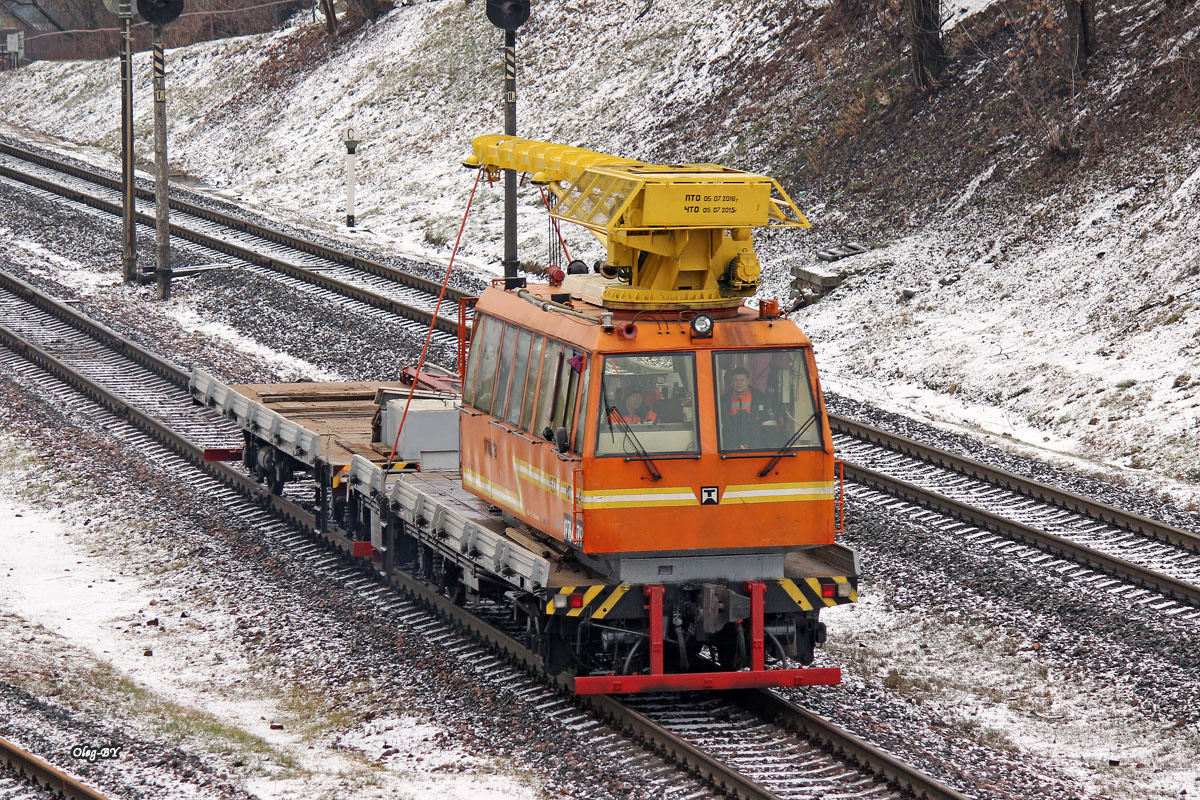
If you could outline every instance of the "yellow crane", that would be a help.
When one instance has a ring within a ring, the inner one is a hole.
[[[753,248],[752,229],[764,227],[810,227],[807,220],[776,181],[769,177],[710,164],[656,165],[570,146],[501,135],[484,135],[473,139],[473,155],[464,160],[464,166],[485,169],[492,178],[505,168],[528,174],[534,184],[547,186],[558,199],[551,216],[586,227],[608,250],[602,275],[582,276],[571,284],[591,303],[613,309],[715,309],[735,307],[759,288],[760,265]]]

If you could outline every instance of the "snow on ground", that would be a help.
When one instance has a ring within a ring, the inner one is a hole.
[[[167,315],[177,321],[183,330],[221,341],[239,352],[253,356],[278,370],[317,381],[338,381],[352,379],[341,375],[334,371],[322,368],[310,362],[270,348],[241,333],[228,324],[211,320],[205,311],[177,301],[167,308]]]
[[[116,552],[101,529],[139,524],[135,511],[74,502],[47,512],[25,498],[32,456],[18,440],[0,438],[0,631],[7,644],[0,658],[0,672],[35,670],[48,663],[43,677],[60,686],[92,681],[99,675],[120,694],[137,696],[140,707],[167,708],[177,727],[169,723],[156,735],[176,738],[182,718],[201,717],[201,729],[223,732],[217,740],[218,751],[233,740],[268,754],[246,787],[265,800],[332,796],[353,785],[356,797],[438,797],[482,800],[537,797],[529,782],[489,760],[464,753],[446,731],[422,718],[398,717],[353,728],[331,744],[302,734],[305,721],[286,708],[277,692],[262,689],[261,665],[249,662],[238,648],[230,646],[235,620],[178,596],[168,583],[128,567],[137,554]],[[156,725],[154,713],[133,724]],[[114,697],[107,697],[99,705],[112,709]],[[158,573],[169,573],[175,565],[161,564]]]
[[[1197,423],[1200,400],[1200,294],[1195,294],[1200,232],[1200,148],[1177,144],[1159,155],[1154,171],[1129,185],[1099,189],[1065,230],[1036,230],[1057,199],[1049,196],[986,227],[961,222],[976,198],[1005,168],[1003,152],[946,203],[942,222],[838,265],[854,273],[831,297],[795,316],[817,343],[826,387],[897,410],[1076,457],[1137,484],[1146,481],[1187,503],[1198,501]],[[401,6],[330,55],[310,56],[312,69],[293,69],[297,51],[320,44],[311,25],[173,50],[168,55],[172,165],[212,191],[305,226],[336,233],[343,214],[341,128],[353,123],[364,140],[358,156],[358,236],[378,247],[447,258],[471,187],[472,174],[458,167],[473,135],[500,130],[498,37],[475,4],[432,2]],[[582,9],[571,4],[540,6],[520,37],[519,127],[523,134],[634,157],[651,154],[659,140],[649,133],[674,125],[670,110],[722,102],[714,68],[726,58],[769,60],[784,46],[770,29],[770,0],[758,15],[690,0],[663,0],[641,7],[604,0]],[[1,131],[59,139],[70,153],[116,169],[118,152],[117,71],[112,63],[41,63],[0,76]],[[485,186],[477,197],[460,258],[465,266],[496,269],[501,193]],[[773,238],[769,255],[810,258],[823,229],[841,221],[835,199],[808,207],[815,231]],[[538,195],[527,190],[522,199],[521,253],[524,259],[543,260],[546,232]],[[137,56],[136,134],[143,161],[150,144],[149,55]],[[737,156],[720,130],[688,144],[693,160]],[[600,252],[579,230],[564,230],[572,254],[591,260]],[[781,273],[767,260],[765,295],[788,295]],[[950,24],[986,7],[988,0],[965,0],[949,9]],[[897,297],[902,287],[919,291],[909,302]]]

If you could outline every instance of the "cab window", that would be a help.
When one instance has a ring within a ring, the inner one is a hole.
[[[505,324],[505,331],[497,369],[494,400],[489,412],[494,416],[503,418],[507,406],[509,382],[513,371],[518,330],[516,326],[509,324]]]
[[[540,436],[545,428],[550,425],[552,405],[556,390],[563,347],[561,343],[551,340],[546,346],[541,373],[537,403],[537,412],[534,419],[533,433]]]
[[[587,429],[586,418],[590,377],[590,365],[585,357],[582,366],[582,382],[579,392],[579,408],[573,441],[573,453],[582,454]]]
[[[805,348],[775,348],[717,353],[714,359],[714,376],[716,383],[718,438],[720,451],[761,450],[769,451],[819,448],[823,446],[822,425],[815,406],[807,365]]]
[[[474,381],[474,394],[472,400],[472,406],[489,414],[492,402],[494,382],[504,325],[501,321],[488,317],[482,333],[482,341],[474,344],[472,350],[479,349],[480,356],[477,362],[478,374]]]
[[[513,374],[508,395],[507,411],[505,415],[505,421],[515,426],[518,422],[525,389],[526,378],[529,362],[529,352],[533,333],[527,330],[521,330],[518,336],[514,361]]]
[[[560,365],[560,372],[558,380],[558,392],[555,402],[552,426],[556,431],[560,426],[571,430],[576,403],[578,384],[584,361],[583,356],[571,348],[565,348],[563,354]]]
[[[470,347],[467,370],[463,384],[463,405],[473,406],[475,394],[475,381],[477,376],[480,358],[483,348],[483,333],[486,321],[486,317],[479,316],[475,321],[472,342]]]
[[[597,427],[596,456],[635,455],[642,451],[651,454],[699,454],[699,444],[695,400],[695,357],[691,351],[648,355],[610,355],[605,357],[601,380]]]

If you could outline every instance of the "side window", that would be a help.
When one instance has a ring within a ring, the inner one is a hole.
[[[506,323],[497,371],[495,394],[491,410],[493,416],[504,418],[508,396],[508,388],[513,366],[518,330],[516,326]]]
[[[583,454],[583,444],[585,440],[587,423],[588,387],[589,387],[590,363],[585,357],[582,368],[582,381],[580,391],[579,411],[576,416],[576,425],[573,450],[576,454]]]
[[[513,361],[513,374],[508,399],[505,421],[513,425],[517,425],[523,400],[527,373],[529,362],[529,353],[532,336],[531,332],[527,330],[521,330],[518,335],[515,355]]]
[[[484,328],[481,342],[473,345],[472,350],[479,350],[478,375],[474,389],[473,406],[486,413],[490,411],[493,394],[493,387],[504,324],[496,319],[488,318]],[[471,358],[476,358],[474,352]]]
[[[463,384],[463,404],[472,407],[475,393],[474,384],[476,379],[481,353],[483,349],[482,340],[486,317],[476,317],[474,325],[473,336],[470,348],[467,369]]]
[[[560,370],[560,362],[562,355],[563,346],[558,342],[551,340],[546,346],[538,392],[537,407],[537,412],[534,418],[533,432],[540,437],[544,428],[550,425],[552,406]]]
[[[545,340],[543,336],[534,336],[529,359],[529,372],[525,387],[519,426],[523,431],[529,432],[535,407],[535,399],[542,362],[542,357]]]
[[[572,349],[566,348],[561,363],[558,384],[558,394],[555,400],[552,426],[556,431],[558,427],[566,427],[570,431],[575,406],[576,392],[584,357]]]

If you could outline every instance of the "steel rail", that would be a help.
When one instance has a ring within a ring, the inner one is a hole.
[[[401,284],[436,295],[442,290],[439,282],[370,260],[332,247],[309,241],[209,208],[176,198],[170,200],[171,208],[265,239],[279,243],[337,263],[387,278]],[[0,152],[84,180],[98,184],[119,192],[123,186],[120,180],[0,141]],[[155,196],[152,190],[134,187],[136,196],[151,202]],[[447,287],[447,296],[456,301],[471,296],[460,290]]]
[[[272,511],[345,554],[352,554],[353,542],[335,531],[319,530],[315,516],[289,500],[269,492],[252,477],[220,462],[205,462],[203,449],[126,401],[5,326],[0,326],[0,342],[56,377],[80,391],[243,494],[268,506]],[[779,800],[776,794],[609,695],[577,696],[575,700],[637,739],[646,743],[731,796],[746,800]],[[791,729],[831,743],[840,752],[889,781],[920,788],[931,800],[965,800],[958,794],[825,721],[778,698],[778,702],[801,713],[792,717],[804,720],[804,725],[792,722]],[[533,672],[540,674],[541,658],[510,635],[442,595],[433,588],[399,568],[383,577],[397,588]],[[87,332],[95,331],[106,341],[120,335],[59,302],[42,295],[38,306]],[[164,359],[157,372],[186,387],[188,377]],[[23,288],[22,297],[40,292],[0,272],[6,286],[11,282]],[[571,690],[571,677],[548,678],[561,692]],[[159,358],[128,341],[140,358]]]
[[[107,800],[106,796],[87,786],[77,779],[60,770],[4,738],[0,738],[0,763],[4,763],[44,788],[52,791],[66,800]]]
[[[183,368],[133,342],[105,325],[90,318],[69,305],[51,298],[31,285],[6,272],[0,271],[0,287],[40,309],[85,332],[112,350],[159,374],[172,382],[186,386],[190,376],[189,372]]]
[[[870,770],[888,781],[926,800],[970,800],[967,796],[929,777],[837,725],[798,706],[770,690],[758,689],[754,690],[740,690],[734,694],[744,707],[750,708],[763,717],[797,734],[826,745],[832,750]]]
[[[1200,607],[1200,587],[1018,522],[890,476],[846,462],[845,469],[847,478],[917,505],[934,510],[978,527],[1000,533],[1048,552],[1067,557],[1087,567],[1091,567],[1131,582]]]
[[[431,312],[375,293],[323,274],[263,254],[226,240],[184,227],[176,223],[170,223],[170,235],[236,257],[256,265],[268,268],[313,285],[427,325],[433,320],[437,329],[452,336],[458,336],[458,323],[440,316],[435,319]],[[122,214],[121,206],[61,184],[0,165],[0,175],[67,198],[114,215]],[[153,227],[155,223],[154,216],[137,212],[134,217],[140,223]],[[455,289],[455,296],[464,295]]]
[[[833,430],[988,482],[1136,533],[1200,553],[1200,535],[1195,533],[1064,490],[1049,486],[1010,472],[859,422],[830,414],[830,422]]]

